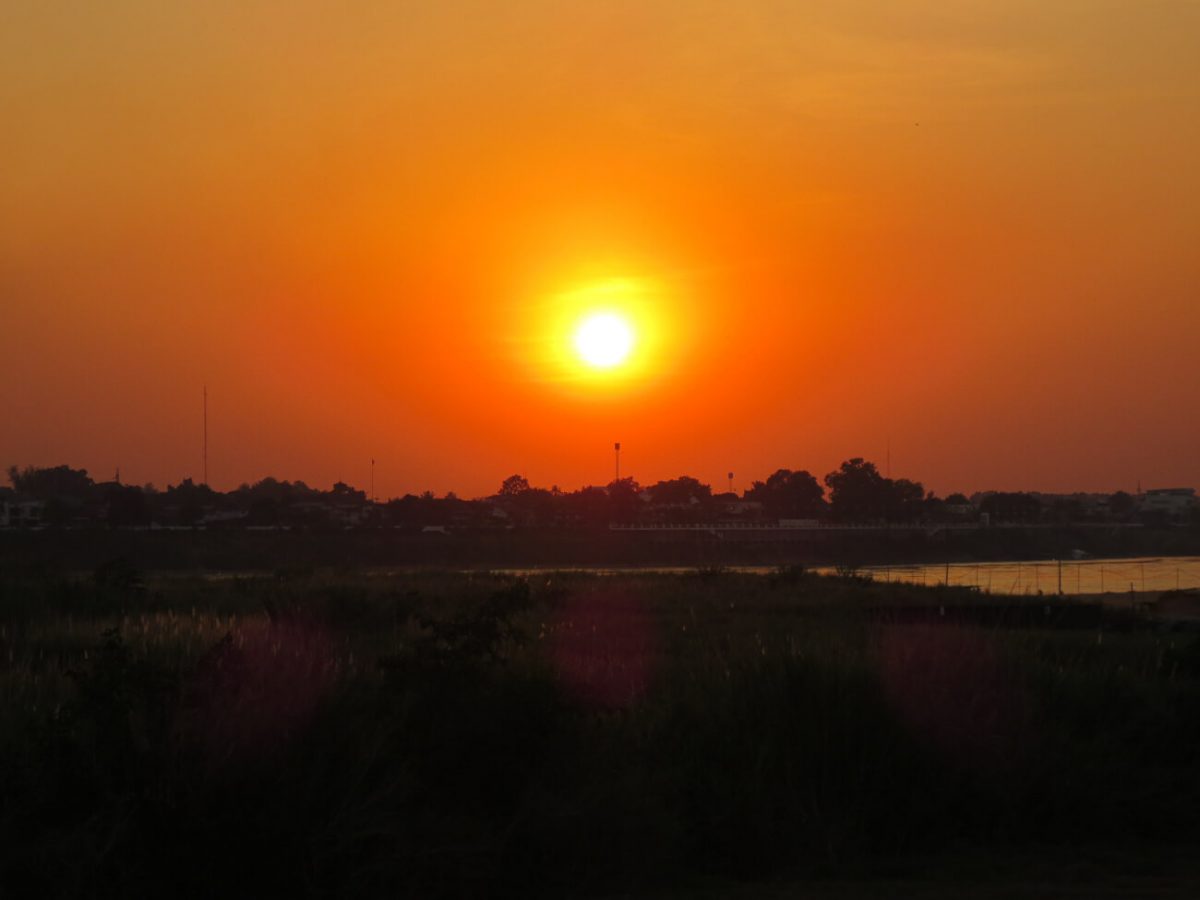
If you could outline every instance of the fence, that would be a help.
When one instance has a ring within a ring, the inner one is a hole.
[[[859,572],[876,580],[933,585],[942,584],[970,587],[989,592],[1007,594],[1092,594],[1137,591],[1162,591],[1200,588],[1200,557],[1029,561],[994,563],[963,563],[864,567]]]

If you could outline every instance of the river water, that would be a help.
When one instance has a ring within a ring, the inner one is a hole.
[[[968,586],[999,594],[1034,594],[1038,593],[1095,594],[1108,592],[1153,591],[1200,588],[1200,557],[1148,557],[1142,558],[966,563],[862,567],[857,573],[877,580],[932,585]]]
[[[1200,556],[1183,557],[1112,558],[1056,561],[1052,560],[963,563],[943,563],[858,567],[853,574],[884,582],[971,587],[994,594],[1021,595],[1051,594],[1088,595],[1105,593],[1152,592],[1182,589],[1200,589]],[[696,567],[674,566],[621,567],[586,566],[498,567],[485,570],[493,573],[522,576],[543,575],[549,572],[575,572],[599,575],[640,574],[688,574],[698,572]],[[721,571],[764,575],[779,571],[777,566],[722,566]],[[213,572],[203,576],[210,580],[233,579],[255,573]],[[413,569],[382,569],[370,571],[374,576],[394,576]],[[835,567],[812,567],[811,571],[821,574],[839,574]]]
[[[1050,594],[1087,595],[1106,593],[1151,592],[1180,589],[1200,589],[1200,557],[1113,558],[1057,561],[1051,560],[966,563],[945,563],[858,567],[853,574],[869,577],[877,581],[976,588],[993,594],[1022,595]],[[565,566],[556,570],[608,575],[623,574],[684,574],[697,572],[696,568],[675,566],[653,567]],[[778,570],[774,566],[726,566],[724,571],[766,575]],[[491,571],[517,575],[543,574],[553,568],[499,568]],[[812,567],[813,572],[830,575],[839,573],[834,567]]]

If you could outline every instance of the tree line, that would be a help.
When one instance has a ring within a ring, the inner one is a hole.
[[[381,503],[370,502],[365,491],[339,481],[329,491],[271,477],[222,493],[188,478],[161,491],[153,487],[94,481],[85,470],[66,466],[9,468],[10,489],[0,488],[0,499],[35,499],[45,505],[41,522],[48,525],[101,524],[116,526],[220,526],[496,528],[566,526],[601,527],[616,524],[811,520],[829,523],[901,523],[970,521],[986,516],[992,522],[1134,521],[1139,514],[1135,497],[1120,491],[1096,503],[1079,496],[1048,496],[1018,492],[987,492],[970,499],[958,492],[941,499],[916,480],[885,477],[873,462],[853,457],[819,480],[810,471],[781,468],[741,493],[719,492],[697,478],[685,475],[645,485],[630,477],[568,491],[534,486],[521,474],[507,477],[492,496],[470,500],[454,495],[410,494]]]
[[[547,511],[556,503],[578,507],[605,506],[611,521],[670,518],[679,521],[708,521],[725,516],[793,520],[813,519],[846,522],[875,521],[911,522],[921,518],[935,499],[918,481],[885,478],[873,463],[855,457],[824,477],[824,486],[807,470],[778,469],[764,481],[754,481],[741,497],[732,493],[715,494],[710,486],[689,475],[660,481],[643,487],[633,478],[619,479],[602,488],[588,487],[572,493],[534,487],[521,475],[513,475],[503,482],[497,496],[528,513]]]

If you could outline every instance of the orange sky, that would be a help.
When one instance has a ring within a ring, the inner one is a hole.
[[[569,488],[610,478],[612,440],[623,441],[626,472],[645,482],[687,473],[718,485],[732,468],[739,488],[783,465],[824,474],[850,455],[871,457],[942,492],[991,488],[1061,490],[1200,485],[1200,54],[1200,4],[1186,0],[770,0],[590,3],[472,0],[419,3],[18,3],[6,5],[0,35],[0,238],[0,464],[70,464],[159,486],[201,473],[201,387],[210,386],[210,481],[220,489],[270,474],[325,486],[339,478],[365,486],[375,456],[381,496],[427,489],[488,494],[510,473]],[[563,296],[616,280],[646,286],[655,326],[654,354],[634,377],[568,384],[548,358],[547,331]]]

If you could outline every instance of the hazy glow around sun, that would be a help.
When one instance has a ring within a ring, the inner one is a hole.
[[[597,312],[586,316],[579,324],[574,335],[574,347],[581,361],[595,368],[606,369],[619,365],[627,359],[635,343],[634,330],[628,321],[618,314],[609,312]]]
[[[600,279],[580,278],[569,288],[546,292],[541,300],[528,305],[528,340],[513,342],[520,359],[533,367],[536,379],[562,389],[574,397],[602,401],[606,398],[629,397],[631,391],[643,391],[662,381],[665,374],[671,371],[687,335],[686,318],[681,326],[673,313],[668,292],[660,281],[645,277],[612,277]]]

